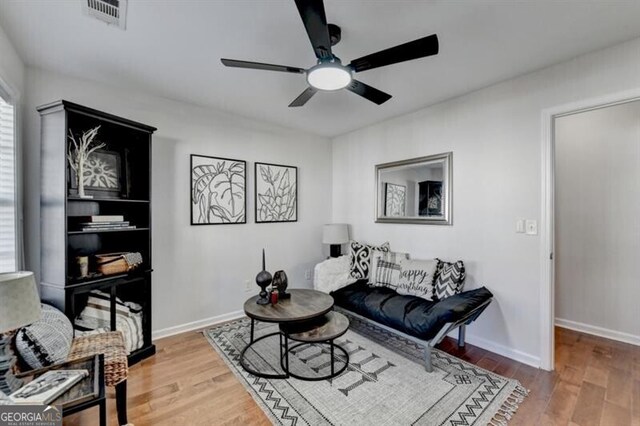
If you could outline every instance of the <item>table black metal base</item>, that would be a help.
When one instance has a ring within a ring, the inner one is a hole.
[[[281,366],[288,374],[290,376],[300,380],[311,381],[318,381],[331,379],[336,377],[346,370],[349,364],[349,356],[346,350],[339,345],[335,344],[333,340],[321,342],[300,342],[290,347],[288,345],[288,337],[284,334],[285,341],[284,354],[281,358]],[[307,345],[328,345],[330,348],[330,363],[331,373],[323,376],[304,376],[292,373],[289,368],[289,353],[296,348]],[[342,352],[342,360],[344,364],[341,368],[336,371],[335,368],[335,350]]]
[[[317,381],[331,379],[341,374],[348,367],[349,361],[349,356],[346,350],[337,344],[333,340],[317,342],[301,342],[289,347],[290,336],[280,331],[267,334],[254,340],[255,319],[251,319],[250,343],[241,351],[239,362],[243,369],[253,375],[261,378],[276,379],[284,379],[292,377],[302,380],[311,381]],[[289,367],[289,354],[292,350],[305,345],[329,345],[329,351],[331,359],[331,373],[327,375],[318,377],[311,377],[298,375],[290,372]],[[266,373],[258,371],[248,366],[245,360],[245,354],[253,345],[262,340],[279,335],[280,359],[280,363],[283,373]],[[344,361],[344,365],[336,371],[335,368],[335,354],[336,350],[342,353],[341,361]]]
[[[240,355],[239,362],[243,369],[253,375],[261,378],[278,379],[285,379],[289,377],[289,375],[285,369],[285,373],[280,374],[274,373],[266,373],[260,372],[248,366],[245,361],[245,353],[256,343],[264,339],[277,335],[279,335],[282,341],[282,333],[278,332],[270,333],[260,337],[254,340],[253,335],[253,319],[252,321],[252,329],[250,342],[242,351]],[[282,345],[280,348],[281,355],[282,357]]]

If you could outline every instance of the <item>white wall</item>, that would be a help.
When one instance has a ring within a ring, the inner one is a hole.
[[[0,81],[11,86],[10,88],[18,94],[22,94],[24,90],[25,67],[23,62],[18,55],[3,29],[0,26]]]
[[[640,253],[640,102],[638,101],[557,118],[555,124],[556,201],[555,205],[556,265],[555,271],[556,317],[559,324],[585,328],[594,327],[609,331],[612,338],[623,333],[640,345],[640,271],[638,264]]]
[[[331,213],[331,149],[330,140],[178,102],[28,68],[26,82],[26,164],[27,260],[29,269],[39,271],[39,251],[40,119],[35,107],[61,98],[158,127],[152,143],[153,197],[153,329],[157,331],[241,310],[243,301],[258,290],[254,280],[260,268],[261,248],[267,248],[267,268],[272,271],[285,269],[293,287],[311,286],[311,281],[305,281],[305,273],[324,257],[321,236],[321,225],[329,221]],[[244,225],[190,226],[189,157],[191,153],[242,159],[248,161],[248,223]],[[253,211],[253,164],[255,160],[299,166],[299,207],[297,223],[255,224]],[[245,293],[244,280],[251,280],[251,293]]]
[[[495,301],[468,331],[469,342],[535,365],[540,363],[540,238],[515,233],[516,218],[539,219],[541,214],[541,110],[554,106],[640,87],[640,38],[457,98],[338,137],[333,140],[333,221],[352,224],[354,238],[376,243],[390,241],[392,250],[411,252],[413,258],[429,258],[464,259],[468,268],[467,289],[485,285],[495,294]],[[453,226],[374,224],[374,164],[440,153],[453,150]],[[426,85],[438,82],[424,81]]]

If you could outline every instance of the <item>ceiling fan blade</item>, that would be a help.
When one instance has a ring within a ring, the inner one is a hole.
[[[228,59],[222,58],[221,61],[225,66],[230,67],[253,69],[275,71],[294,73],[303,73],[306,71],[302,68],[287,66],[245,61]]]
[[[317,92],[317,88],[309,87],[304,91],[295,99],[289,105],[289,107],[299,107],[305,105],[308,100]]]
[[[350,84],[345,88],[348,90],[361,96],[378,105],[380,105],[388,100],[393,96],[386,93],[365,84],[357,80],[352,80]]]
[[[429,36],[386,49],[351,61],[350,65],[355,72],[359,72],[397,63],[438,54],[439,48],[438,36],[434,34]]]
[[[295,0],[295,2],[305,27],[316,56],[319,59],[328,58],[332,57],[330,37],[323,2],[322,0]]]

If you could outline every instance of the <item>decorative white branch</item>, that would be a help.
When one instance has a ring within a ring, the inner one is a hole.
[[[67,157],[71,168],[76,172],[78,184],[78,194],[81,198],[85,196],[83,178],[84,166],[91,154],[98,149],[105,147],[107,144],[102,143],[92,146],[99,130],[101,126],[98,126],[83,133],[78,143],[70,128],[69,131],[69,139],[73,145],[73,148],[70,144]]]

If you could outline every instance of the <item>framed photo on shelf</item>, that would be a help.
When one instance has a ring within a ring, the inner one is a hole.
[[[255,162],[255,223],[262,223],[289,222],[296,222],[298,217],[297,212],[298,205],[297,196],[298,185],[297,184],[297,167],[291,166]]]
[[[106,150],[97,150],[90,154],[84,167],[83,179],[85,191],[89,194],[109,198],[127,198],[127,186],[125,176],[126,167],[123,167],[122,158],[119,152]],[[78,187],[76,174],[74,170],[70,168],[70,189],[77,191]]]
[[[246,161],[192,154],[190,167],[191,177],[191,225],[246,224]]]

